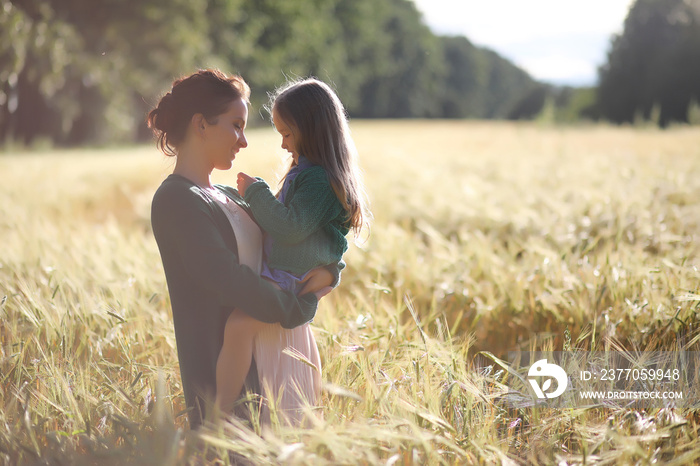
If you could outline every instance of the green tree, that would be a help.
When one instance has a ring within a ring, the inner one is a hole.
[[[700,95],[700,0],[638,0],[632,7],[625,21],[622,34],[613,38],[607,63],[598,70],[600,79],[597,96],[597,105],[603,117],[619,123],[634,121],[637,114],[649,120],[655,107],[659,107],[658,124],[664,126],[673,121],[687,122],[689,105],[692,99]]]
[[[379,20],[383,34],[380,38],[381,43],[388,47],[387,54],[376,58],[385,60],[384,66],[370,77],[361,88],[361,107],[360,116],[367,117],[393,118],[412,117],[432,117],[440,115],[440,87],[445,69],[437,39],[421,21],[421,17],[412,1],[400,0],[385,0],[375,11],[374,20]]]
[[[209,4],[210,35],[214,54],[222,59],[251,83],[253,105],[258,107],[267,101],[267,93],[288,79],[312,75],[329,82],[334,86],[351,114],[360,117],[385,117],[430,116],[437,114],[435,99],[437,95],[436,75],[443,66],[436,52],[436,39],[422,22],[412,2],[405,0],[300,0],[293,2],[282,0],[213,0]]]
[[[62,90],[70,87],[70,77],[63,73],[75,54],[80,55],[82,41],[73,27],[67,23],[53,20],[51,7],[46,1],[24,2],[23,9],[7,1],[1,1],[0,6],[0,33],[3,37],[0,43],[0,113],[0,136],[30,144],[37,134],[49,137],[68,128],[61,116],[74,117],[78,112],[75,96]],[[75,67],[81,66],[81,62],[75,62]]]
[[[524,95],[530,92],[534,84],[533,80],[527,73],[493,51],[488,50],[484,50],[487,60],[487,82],[485,107],[486,111],[483,117],[488,118],[504,118]]]
[[[345,68],[342,43],[340,39],[338,22],[334,15],[337,4],[336,0],[303,0],[292,2],[284,0],[210,0],[207,9],[210,40],[212,44],[212,52],[218,64],[229,70],[241,74],[252,86],[252,104],[257,108],[266,103],[268,93],[289,78],[313,76],[326,80],[342,75]]]
[[[440,37],[443,50],[444,62],[447,67],[447,72],[442,85],[442,116],[449,118],[532,118],[538,113],[544,102],[544,97],[538,98],[536,84],[528,74],[510,62],[491,50],[474,46],[466,37]],[[535,110],[530,109],[534,104]]]
[[[486,59],[480,52],[466,37],[461,36],[453,37],[447,36],[441,38],[445,62],[447,66],[447,71],[444,81],[444,89],[442,101],[442,116],[449,118],[480,117],[486,113],[485,104],[485,93],[483,92],[487,85],[487,76],[485,66]]]
[[[430,32],[411,0],[0,0],[0,140],[14,139],[29,144],[41,137],[63,145],[141,140],[151,137],[143,118],[174,79],[197,68],[214,67],[241,74],[252,86],[253,118],[267,100],[267,93],[290,78],[316,76],[335,87],[351,116],[376,118],[429,117],[504,117],[532,88],[532,78],[493,52],[473,46],[466,38],[441,38]]]
[[[0,126],[4,139],[11,138],[28,144],[37,138],[47,138],[60,144],[76,144],[114,140],[132,141],[140,134],[145,134],[143,122],[145,110],[151,105],[146,96],[153,96],[185,68],[191,68],[207,49],[206,32],[203,11],[204,0],[104,0],[99,2],[84,0],[26,0],[9,2],[3,0],[0,21],[3,31],[10,31],[11,38],[0,63],[0,75],[9,77],[2,94],[6,96],[0,110]]]

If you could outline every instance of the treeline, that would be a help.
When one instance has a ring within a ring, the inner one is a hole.
[[[243,75],[253,88],[253,119],[262,118],[257,112],[267,100],[267,93],[290,77],[313,75],[333,83],[353,118],[402,118],[411,117],[528,119],[538,117],[557,121],[606,120],[622,124],[649,120],[664,126],[674,121],[686,122],[700,115],[700,0],[637,0],[631,8],[622,33],[612,39],[607,61],[599,70],[599,86],[583,90],[542,84],[491,50],[475,46],[465,37],[436,36],[428,29],[410,0],[0,0],[0,142],[31,144],[39,140],[61,145],[125,143],[150,139],[143,116],[175,78],[201,67],[216,67]]]
[[[492,51],[472,45],[465,37],[438,37],[427,28],[411,0],[0,0],[0,140],[32,144],[37,138],[64,145],[139,141],[150,137],[143,121],[146,112],[176,77],[201,67],[216,67],[243,75],[252,86],[253,115],[267,101],[267,93],[290,77],[313,75],[333,83],[352,117],[369,118],[438,117],[507,118],[538,85],[529,75]]]
[[[612,37],[606,63],[599,68],[597,87],[576,89],[548,86],[540,83],[508,116],[515,118],[532,115],[556,121],[602,120],[620,124],[624,123],[637,124],[648,122],[664,127],[674,122],[700,124],[700,0],[637,0],[632,6],[625,21],[622,33]]]

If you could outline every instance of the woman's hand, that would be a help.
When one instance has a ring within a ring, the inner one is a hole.
[[[325,267],[319,267],[309,271],[303,281],[304,286],[298,295],[309,293],[315,293],[318,299],[319,299],[326,295],[333,289],[331,285],[335,278],[331,272]]]
[[[241,196],[245,196],[245,192],[248,187],[257,180],[257,179],[246,174],[240,171],[237,176],[237,189]]]
[[[333,287],[331,286],[327,286],[315,292],[314,293],[319,301],[323,297],[330,293],[333,289]]]

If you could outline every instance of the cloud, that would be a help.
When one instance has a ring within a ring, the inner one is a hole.
[[[596,69],[604,60],[611,35],[620,32],[628,10],[634,0],[490,0],[486,1],[468,0],[414,0],[428,25],[438,34],[464,35],[476,44],[489,47],[515,62],[538,79],[559,82],[568,77],[579,85],[582,80],[591,85],[595,78]]]
[[[589,32],[572,34],[558,33],[545,38],[532,38],[519,42],[515,42],[499,47],[499,53],[511,60],[516,64],[530,73],[535,79],[559,84],[580,85],[591,85],[597,80],[597,66],[604,61],[609,44],[609,37]]]
[[[532,76],[537,80],[560,84],[566,84],[578,86],[584,86],[596,81],[597,75],[597,69],[589,62],[585,60],[563,56],[543,56],[531,59],[521,60],[517,64],[522,68],[527,69]]]

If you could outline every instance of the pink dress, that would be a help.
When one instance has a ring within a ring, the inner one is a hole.
[[[292,329],[285,329],[278,324],[267,324],[257,335],[254,342],[254,356],[263,397],[265,401],[261,415],[261,422],[270,423],[272,408],[281,422],[296,426],[307,424],[305,417],[305,406],[313,408],[317,406],[320,399],[321,383],[321,363],[317,345],[309,323]],[[259,274],[262,267],[262,254],[263,236],[259,227],[239,205],[227,199],[225,203],[220,201],[236,236],[240,263],[249,266]]]

